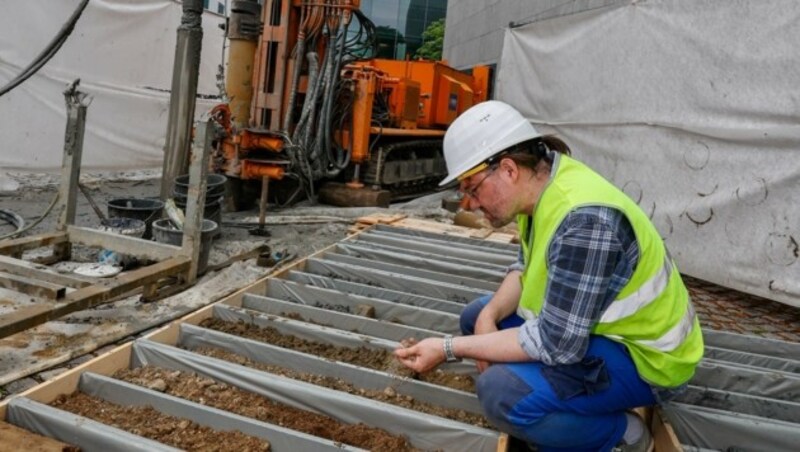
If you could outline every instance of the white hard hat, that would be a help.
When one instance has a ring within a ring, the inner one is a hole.
[[[439,185],[445,185],[456,179],[469,170],[482,163],[491,157],[517,144],[542,136],[515,108],[503,102],[497,101],[486,101],[473,106],[456,119],[449,127],[444,138],[443,149],[448,175]]]

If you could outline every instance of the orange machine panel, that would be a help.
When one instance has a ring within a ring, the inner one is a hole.
[[[393,115],[395,119],[395,123],[402,129],[416,129],[420,108],[420,84],[414,80],[406,79],[401,79],[397,85],[397,89],[394,92],[390,102],[392,106]]]
[[[473,77],[469,75],[438,62],[430,61],[391,60],[375,59],[360,64],[373,66],[389,74],[393,77],[409,79],[420,83],[420,100],[421,108],[418,124],[419,128],[446,128],[455,117],[471,106],[465,92],[472,92]],[[455,115],[451,111],[451,95],[455,95]]]

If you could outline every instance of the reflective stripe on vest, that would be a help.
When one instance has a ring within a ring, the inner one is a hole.
[[[606,309],[599,321],[601,323],[610,323],[630,316],[657,299],[663,292],[666,288],[673,269],[673,264],[669,256],[666,256],[663,266],[660,271],[643,284],[637,291],[624,298],[613,301]]]
[[[686,311],[680,322],[659,338],[654,340],[632,340],[632,342],[658,350],[667,353],[672,351],[679,347],[689,336],[692,332],[694,327],[696,315],[693,306],[689,303]],[[623,339],[619,336],[613,335],[606,335],[608,337],[620,340]]]
[[[656,300],[665,290],[673,269],[673,263],[667,255],[663,266],[659,272],[641,286],[638,290],[627,297],[612,302],[601,317],[600,323],[611,323],[630,316],[634,314]],[[674,326],[659,338],[651,340],[628,340],[664,352],[671,352],[681,345],[691,333],[694,325],[695,313],[692,304],[688,303],[686,312],[679,323]],[[519,306],[516,313],[525,320],[530,320],[537,317],[534,312]],[[606,335],[608,337],[620,340],[621,336],[613,335]]]

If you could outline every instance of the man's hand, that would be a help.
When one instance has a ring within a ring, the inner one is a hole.
[[[495,317],[493,312],[488,309],[483,309],[476,320],[474,333],[475,335],[486,334],[498,331]],[[476,366],[480,374],[488,368],[491,363],[487,361],[480,360],[476,360]]]
[[[404,348],[399,348],[394,351],[395,357],[405,366],[417,372],[422,373],[429,371],[445,361],[445,356],[443,346],[443,339],[437,338],[428,338],[406,347],[404,343]]]

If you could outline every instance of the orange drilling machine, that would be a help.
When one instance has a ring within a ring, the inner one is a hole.
[[[446,128],[462,111],[487,98],[489,67],[474,67],[469,75],[439,62],[374,59],[377,50],[374,24],[359,11],[360,0],[265,0],[263,8],[254,0],[234,0],[226,31],[230,42],[226,83],[227,102],[216,107],[212,113],[224,131],[217,144],[215,170],[229,176],[236,208],[242,208],[244,182],[280,180],[284,189],[273,192],[285,203],[318,195],[321,201],[339,205],[385,205],[392,199],[411,196],[433,189],[446,173],[440,145]]]

